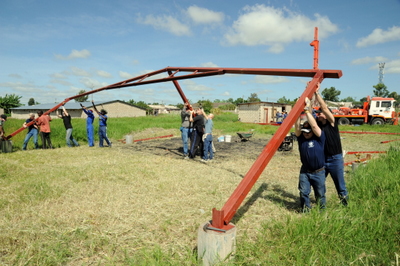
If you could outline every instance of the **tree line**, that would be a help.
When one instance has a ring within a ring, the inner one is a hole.
[[[197,102],[206,112],[210,112],[213,107],[213,103],[226,103],[219,106],[218,109],[223,110],[235,110],[236,106],[242,103],[261,102],[261,100],[256,93],[252,93],[247,98],[243,97],[239,97],[235,101],[232,97],[225,100],[217,99],[213,101],[207,100],[198,100]],[[326,101],[339,102],[351,102],[355,105],[362,105],[367,99],[365,96],[358,101],[352,97],[339,98],[341,91],[336,89],[334,86],[329,88],[326,88],[321,91],[322,98]],[[3,108],[5,114],[10,114],[10,109],[22,106],[25,106],[19,101],[22,97],[15,94],[6,95],[4,96],[0,96],[0,108]],[[395,98],[398,106],[400,103],[400,95],[396,92],[390,92],[384,83],[379,83],[373,86],[373,97]],[[133,99],[126,101],[126,103],[140,107],[146,110],[148,114],[152,113],[152,108],[148,105],[159,105],[159,103],[146,103],[143,101],[136,101]],[[295,104],[298,98],[291,100],[284,96],[278,99],[278,103],[293,105]],[[84,102],[88,101],[89,95],[85,95],[73,99],[77,102]],[[28,106],[36,105],[40,104],[34,98],[30,98],[28,102]],[[183,108],[183,103],[177,103],[176,106],[181,109]],[[80,90],[77,95],[85,93],[85,90]],[[193,104],[193,102],[189,100],[189,102]]]

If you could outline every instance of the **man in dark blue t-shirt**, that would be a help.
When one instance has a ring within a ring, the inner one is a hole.
[[[310,102],[308,98],[306,98],[305,112],[307,119],[301,127],[300,116],[295,123],[295,134],[296,134],[299,146],[300,157],[302,164],[299,176],[299,183],[298,187],[300,192],[300,201],[302,210],[305,212],[312,208],[310,199],[311,187],[313,188],[316,200],[320,208],[325,208],[326,202],[325,194],[326,190],[325,183],[325,170],[324,166],[325,162],[324,151],[325,135],[322,130],[318,126],[316,120],[312,117]]]

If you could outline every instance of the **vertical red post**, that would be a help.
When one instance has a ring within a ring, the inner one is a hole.
[[[318,66],[319,60],[319,46],[318,33],[318,29],[319,28],[315,27],[314,38],[314,40],[309,44],[314,47],[314,56],[313,67],[314,69],[318,69],[320,67]]]

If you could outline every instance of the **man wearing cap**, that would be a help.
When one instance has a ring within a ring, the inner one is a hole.
[[[3,126],[5,121],[7,120],[7,116],[5,114],[1,114],[3,115],[0,115],[0,153],[2,152],[4,148],[3,147],[3,140],[7,139],[6,138],[4,128]]]
[[[342,205],[347,206],[348,202],[348,193],[345,182],[344,177],[344,166],[341,141],[338,126],[332,113],[318,92],[320,88],[320,83],[318,83],[316,93],[315,91],[315,96],[320,105],[320,109],[316,111],[317,115],[317,121],[318,125],[322,130],[325,134],[326,138],[325,146],[324,150],[325,154],[325,177],[330,174],[335,185],[335,187]]]
[[[324,170],[325,161],[324,152],[325,136],[324,132],[318,127],[316,120],[312,117],[310,101],[307,97],[306,100],[306,105],[304,109],[307,119],[301,127],[300,122],[300,116],[295,123],[295,132],[299,146],[300,157],[302,164],[299,176],[299,183],[298,187],[300,192],[300,201],[303,212],[308,212],[311,208],[311,203],[310,199],[311,187],[313,188],[317,203],[321,209],[325,208],[326,202],[325,194],[326,190],[325,183],[325,168]]]
[[[37,122],[35,122],[28,126],[26,125],[35,120],[35,114],[30,112],[29,117],[24,123],[23,126],[24,128],[28,128],[28,131],[26,135],[23,143],[22,150],[26,150],[27,149],[27,145],[30,139],[33,137],[34,147],[36,149],[38,149],[38,127],[36,123]]]

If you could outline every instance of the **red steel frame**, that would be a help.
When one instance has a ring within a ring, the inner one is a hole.
[[[325,78],[339,78],[343,75],[341,70],[322,70],[318,68],[319,43],[318,38],[318,29],[315,28],[314,40],[310,44],[314,49],[313,69],[279,69],[257,68],[221,68],[215,67],[211,68],[203,67],[168,67],[113,84],[65,99],[65,100],[43,114],[48,114],[56,110],[67,102],[73,99],[106,90],[157,83],[172,81],[184,103],[188,101],[178,82],[180,80],[227,74],[242,74],[259,75],[301,77],[312,78],[302,95],[292,109],[290,113],[265,147],[243,179],[239,184],[221,210],[213,209],[211,225],[215,228],[220,229],[223,231],[231,228],[230,222],[239,207],[271,159],[297,118],[303,110],[305,98],[311,98],[316,90],[317,84],[322,82]],[[26,128],[22,127],[7,137],[8,140]],[[189,74],[177,75],[183,72],[192,72]],[[164,74],[164,77],[153,77],[160,74]]]

